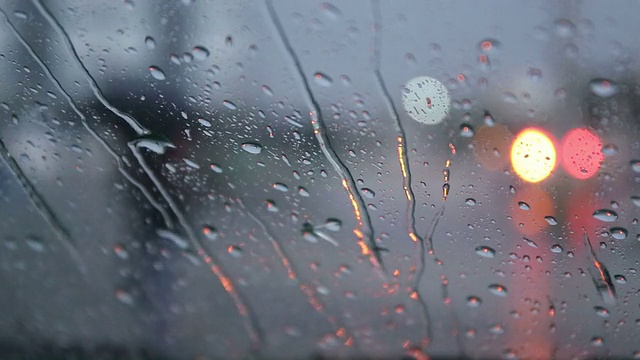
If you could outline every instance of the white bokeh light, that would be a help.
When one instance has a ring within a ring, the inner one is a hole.
[[[439,81],[433,78],[425,76],[419,76],[408,81],[405,85],[403,93],[403,105],[408,114],[415,120],[421,123],[431,125],[440,123],[448,116],[450,107],[450,97],[448,92],[444,85]]]

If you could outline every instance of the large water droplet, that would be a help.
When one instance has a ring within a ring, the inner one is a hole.
[[[545,216],[544,218],[545,220],[548,224],[553,226],[558,224],[556,218],[552,216]]]
[[[630,198],[632,202],[635,206],[640,207],[640,196],[631,196]]]
[[[618,217],[617,213],[611,210],[605,209],[600,209],[595,211],[592,215],[595,219],[605,222],[614,222]]]
[[[197,46],[193,48],[192,53],[193,56],[195,60],[200,61],[204,60],[210,55],[209,50],[202,46]]]
[[[518,203],[518,207],[522,210],[530,210],[530,208],[529,204],[523,201],[519,201]]]
[[[502,285],[498,284],[493,284],[489,286],[489,291],[495,295],[503,297],[507,295],[507,288]]]
[[[157,154],[163,155],[169,148],[175,148],[175,146],[167,139],[159,135],[150,134],[148,135],[144,135],[133,141],[133,143],[136,147],[145,148]]]
[[[328,87],[332,85],[333,81],[330,77],[323,73],[319,72],[318,72],[314,74],[314,79],[315,81],[319,86]]]
[[[589,84],[589,88],[591,92],[595,95],[603,98],[607,98],[612,96],[616,94],[619,90],[618,85],[614,82],[610,80],[604,79],[598,78],[600,79],[593,79]]]
[[[474,136],[474,131],[473,127],[469,124],[464,123],[466,124],[460,124],[460,133],[459,133],[461,137],[470,138]]]
[[[276,190],[283,192],[287,192],[289,189],[287,185],[282,183],[275,183],[271,186]]]
[[[145,39],[145,45],[146,45],[148,49],[154,49],[156,46],[155,40],[150,36],[147,36]]]
[[[223,100],[223,105],[227,108],[231,110],[236,110],[237,108],[237,106],[232,102],[228,100]]]
[[[475,250],[476,254],[488,258],[493,258],[495,255],[495,250],[487,246],[477,246]]]
[[[630,161],[630,165],[633,172],[638,173],[640,173],[640,160],[635,159]]]
[[[333,218],[330,218],[326,220],[324,227],[329,230],[332,231],[336,232],[340,230],[342,225],[342,224],[341,220]]]
[[[371,199],[375,197],[375,192],[372,190],[368,188],[362,188],[361,190],[363,195],[367,198]]]
[[[222,173],[223,171],[222,166],[221,168],[218,164],[212,163],[210,166],[211,170],[217,173]]]
[[[241,148],[247,152],[251,154],[260,154],[263,148],[260,144],[251,142],[247,142],[242,144],[241,143]]]
[[[523,241],[528,245],[534,248],[538,248],[538,245],[533,241],[529,239],[523,237]]]
[[[202,227],[202,232],[205,237],[209,240],[213,241],[217,239],[218,237],[218,232],[216,228],[208,225],[206,225]]]
[[[476,204],[476,200],[472,198],[468,198],[465,200],[465,204],[471,206],[477,205]]]
[[[469,296],[467,299],[467,306],[474,308],[476,308],[480,306],[482,302],[482,301],[479,297],[473,296]]]
[[[604,318],[608,318],[610,314],[610,313],[606,308],[598,306],[595,306],[594,309],[597,315]]]
[[[562,246],[558,244],[555,244],[551,246],[550,250],[554,253],[561,253],[563,252],[563,248]]]
[[[628,235],[628,231],[624,228],[620,227],[614,227],[610,229],[610,233],[613,238],[617,240],[621,240],[625,239]]]
[[[160,80],[164,80],[166,79],[166,75],[165,74],[159,67],[155,66],[150,66],[149,69],[150,73],[155,79]]]
[[[623,275],[614,275],[614,280],[615,278],[616,283],[621,284],[626,284],[627,282],[627,280],[625,276]]]

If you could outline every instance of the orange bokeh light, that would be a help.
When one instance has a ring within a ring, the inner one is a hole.
[[[499,124],[492,126],[484,125],[477,130],[473,139],[475,156],[480,164],[485,168],[492,171],[499,170],[504,170],[508,165],[509,160],[508,155],[509,150],[513,136],[506,126]]]

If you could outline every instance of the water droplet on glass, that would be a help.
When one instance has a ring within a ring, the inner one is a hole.
[[[600,79],[593,79],[589,84],[589,90],[595,95],[603,98],[607,98],[612,96],[616,94],[619,90],[618,85],[614,82],[610,80],[604,79],[598,78]]]
[[[534,248],[538,248],[538,245],[533,241],[529,239],[523,237],[523,241],[528,245]]]
[[[149,69],[150,72],[153,77],[158,80],[164,80],[166,79],[166,75],[165,74],[159,67],[155,66],[150,66]]]
[[[267,211],[272,212],[278,212],[279,210],[277,206],[276,205],[275,201],[271,200],[266,200],[265,203],[267,207]]]
[[[45,251],[45,247],[43,242],[38,238],[31,236],[30,236],[26,238],[26,243],[28,247],[32,250],[36,252],[43,252]]]
[[[495,295],[503,297],[507,295],[507,288],[502,285],[497,284],[493,284],[489,286],[489,291]]]
[[[640,196],[631,196],[630,198],[632,202],[635,206],[640,207]]]
[[[604,341],[603,338],[599,337],[593,337],[590,341],[591,345],[594,346],[599,347],[604,345]]]
[[[473,137],[474,133],[473,127],[469,124],[461,124],[460,127],[460,133],[459,133],[461,137],[469,138]]]
[[[304,187],[300,186],[299,188],[298,186],[298,194],[301,196],[305,197],[309,197],[310,195],[310,193]]]
[[[145,148],[157,154],[161,155],[165,153],[168,149],[176,147],[170,141],[163,137],[158,135],[150,134],[142,136],[133,142],[137,148],[138,147]]]
[[[487,246],[477,246],[475,250],[476,254],[488,258],[493,258],[495,255],[495,250]]]
[[[627,282],[627,280],[625,276],[621,275],[614,275],[614,280],[615,278],[616,283],[621,284],[626,284]]]
[[[476,308],[480,306],[482,302],[480,298],[475,296],[469,296],[467,299],[467,306],[474,308]]]
[[[614,222],[618,217],[617,213],[611,210],[605,209],[600,209],[595,211],[592,215],[595,219],[605,222]]]
[[[182,249],[187,249],[188,247],[188,242],[183,238],[179,235],[173,232],[167,230],[159,229],[155,231],[159,237],[163,239],[168,240],[172,242],[178,247]]]
[[[227,252],[233,257],[237,258],[241,257],[243,253],[242,249],[239,246],[231,245],[227,247]]]
[[[326,220],[324,227],[329,230],[332,231],[336,232],[340,230],[342,225],[342,224],[341,220],[333,218],[330,218]]]
[[[371,199],[375,197],[375,192],[372,190],[368,188],[362,188],[361,190],[363,195],[367,198]]]
[[[630,165],[633,172],[638,173],[640,174],[640,160],[639,160],[633,159],[635,160],[630,161]]]
[[[145,41],[145,45],[146,45],[148,49],[154,49],[156,46],[155,40],[150,36],[147,36],[144,41]]]
[[[223,100],[223,105],[227,108],[231,110],[236,110],[237,108],[237,106],[232,102],[228,100]]]
[[[625,239],[628,235],[628,231],[624,228],[620,227],[614,227],[610,229],[610,233],[613,238],[617,240],[621,240]]]
[[[263,149],[261,145],[257,143],[247,142],[242,144],[241,143],[241,148],[247,152],[251,154],[260,154],[262,150]]]
[[[273,92],[271,88],[269,86],[265,85],[264,84],[261,88],[264,93],[268,96],[273,96]]]
[[[519,201],[518,204],[519,208],[522,210],[530,210],[530,207],[528,203],[527,205],[527,203],[523,201]]]
[[[209,50],[202,46],[197,46],[192,49],[192,53],[195,60],[200,61],[204,60],[210,55]]]
[[[22,11],[14,11],[13,14],[16,18],[23,20],[27,20],[28,18],[28,14]]]
[[[540,69],[534,68],[530,68],[527,73],[528,76],[530,81],[534,82],[538,82],[541,80],[542,76],[542,72]]]
[[[465,200],[465,204],[471,206],[477,205],[476,204],[476,200],[472,198],[468,198]]]
[[[315,81],[319,86],[328,87],[332,85],[333,81],[330,77],[325,74],[318,72],[314,74],[314,79]]]
[[[127,249],[121,244],[115,244],[113,248],[114,253],[121,259],[125,260],[126,259],[129,257],[129,253]]]
[[[554,22],[556,34],[560,37],[566,38],[571,37],[575,34],[576,28],[576,26],[570,20],[566,19],[559,19]]]
[[[563,252],[563,248],[562,246],[558,244],[555,244],[551,246],[550,250],[554,253],[561,253]]]
[[[545,216],[544,218],[545,220],[548,224],[553,226],[558,224],[556,218],[552,216]]]
[[[341,12],[338,8],[333,5],[329,3],[322,3],[320,6],[321,9],[323,14],[328,18],[334,21],[337,20],[341,17],[342,13]]]
[[[215,172],[218,173],[222,173],[223,171],[223,169],[217,164],[213,163],[211,164],[210,165],[210,169]]]
[[[602,147],[602,153],[606,156],[612,156],[617,154],[619,150],[618,149],[616,145],[611,144],[607,144]]]
[[[282,183],[275,183],[271,186],[276,190],[283,192],[287,192],[289,189],[287,185]]]
[[[594,309],[597,315],[604,318],[608,318],[610,313],[609,312],[606,308],[598,306],[595,306]]]
[[[122,289],[116,289],[115,294],[116,298],[123,303],[128,305],[132,305],[134,302],[134,297],[128,292]]]
[[[213,241],[217,239],[218,237],[218,233],[217,229],[211,226],[207,225],[206,225],[202,227],[202,232],[205,237],[209,240]]]

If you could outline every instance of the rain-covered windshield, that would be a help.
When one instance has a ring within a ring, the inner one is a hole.
[[[640,301],[637,270],[640,253],[640,56],[638,2],[516,1],[491,3],[438,1],[294,1],[120,0],[108,1],[0,0],[0,280],[0,359],[115,359],[482,358],[533,359],[640,358]]]

